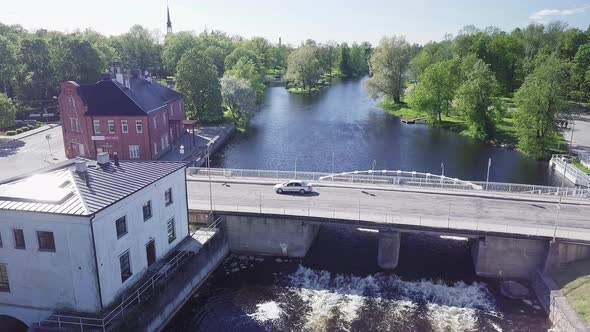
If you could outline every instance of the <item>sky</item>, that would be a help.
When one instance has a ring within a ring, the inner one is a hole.
[[[187,31],[220,30],[232,35],[240,35],[245,37],[262,36],[276,43],[281,36],[283,42],[296,45],[309,38],[322,42],[333,40],[339,42],[367,41],[375,45],[383,36],[404,35],[408,41],[423,44],[431,40],[438,41],[444,38],[445,33],[456,34],[463,26],[472,24],[480,28],[496,26],[504,30],[511,30],[534,22],[545,23],[558,19],[584,30],[590,25],[590,0],[455,0],[451,1],[421,0],[400,1],[396,0],[299,0],[295,1],[277,0],[168,0],[174,31]],[[0,22],[6,24],[19,24],[28,29],[42,28],[70,32],[80,29],[90,28],[107,35],[124,34],[133,24],[139,24],[151,30],[158,30],[164,35],[166,31],[166,0],[0,0]]]

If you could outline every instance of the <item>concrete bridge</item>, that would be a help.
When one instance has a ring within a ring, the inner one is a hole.
[[[312,243],[321,225],[336,225],[379,230],[379,248],[377,259],[380,266],[387,269],[396,268],[400,244],[404,233],[416,232],[467,237],[472,243],[474,263],[477,273],[482,276],[516,278],[528,278],[536,271],[555,267],[570,261],[590,257],[590,202],[586,188],[562,188],[513,184],[479,183],[414,172],[374,171],[332,174],[265,171],[191,168],[188,177],[189,208],[194,216],[211,212],[224,218],[231,251],[303,257]],[[271,186],[282,179],[302,178],[314,181],[316,193],[307,195],[278,195]]]

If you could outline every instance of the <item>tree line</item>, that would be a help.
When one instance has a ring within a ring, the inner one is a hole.
[[[441,125],[444,115],[461,119],[467,126],[465,133],[473,137],[484,140],[493,140],[497,138],[497,128],[507,118],[513,118],[519,148],[525,155],[536,158],[543,158],[550,154],[555,142],[560,140],[559,123],[568,120],[572,111],[580,103],[587,103],[590,98],[590,28],[585,31],[575,28],[568,28],[566,24],[558,21],[547,24],[533,24],[506,32],[492,26],[481,30],[471,26],[464,27],[456,36],[447,35],[443,41],[429,43],[425,45],[410,44],[402,37],[383,38],[370,60],[371,76],[365,86],[374,98],[383,97],[399,105],[405,102],[413,109],[425,114],[432,124]]]

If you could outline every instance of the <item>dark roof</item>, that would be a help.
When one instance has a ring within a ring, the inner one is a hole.
[[[112,161],[104,166],[98,165],[94,161],[78,158],[71,161],[60,168],[41,173],[27,175],[15,178],[0,184],[0,210],[14,210],[76,215],[91,215],[113,204],[176,171],[185,168],[186,164],[179,162],[145,161],[119,161],[120,166],[115,166]],[[75,172],[75,160],[85,160],[88,164],[89,185],[87,185],[84,175]]]
[[[120,115],[143,116],[162,107],[170,102],[183,97],[183,95],[156,82],[151,82],[143,78],[137,77],[130,77],[130,90],[115,80],[102,80],[94,84],[82,85],[78,88],[79,93],[85,103],[88,107],[88,111],[87,115],[100,116],[113,116]]]

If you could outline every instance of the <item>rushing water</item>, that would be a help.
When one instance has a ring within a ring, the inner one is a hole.
[[[347,171],[371,169],[375,160],[375,169],[412,170],[440,174],[444,163],[445,175],[468,180],[486,180],[488,158],[492,158],[489,181],[541,184],[551,184],[555,182],[546,162],[540,162],[526,158],[516,151],[497,147],[442,129],[433,128],[423,124],[407,125],[378,108],[363,89],[363,79],[339,82],[315,95],[291,95],[282,87],[267,88],[265,106],[253,120],[251,133],[245,137],[234,140],[212,159],[212,165],[218,167],[293,170],[297,162],[297,170],[312,171]]]
[[[165,331],[499,331],[547,331],[548,320],[534,299],[510,300],[500,295],[498,282],[475,276],[468,242],[460,239],[442,239],[434,236],[403,234],[398,266],[393,273],[381,271],[377,265],[377,233],[354,229],[322,227],[306,258],[302,260],[264,257],[230,255],[173,319]],[[553,184],[553,176],[545,163],[524,158],[517,152],[495,147],[463,137],[458,134],[421,125],[404,125],[375,106],[363,90],[361,80],[341,82],[313,96],[289,95],[282,87],[268,88],[265,106],[253,121],[253,132],[246,137],[236,139],[214,157],[213,165],[221,167],[293,170],[296,162],[298,170],[321,171],[370,170],[375,159],[377,169],[400,169],[440,173],[443,162],[446,176],[485,181],[488,158],[492,158],[490,180],[544,184]]]

